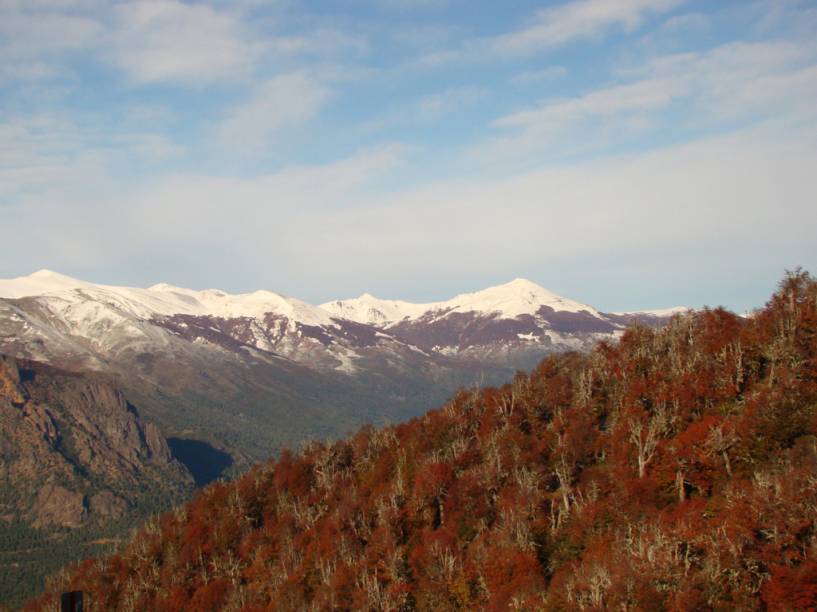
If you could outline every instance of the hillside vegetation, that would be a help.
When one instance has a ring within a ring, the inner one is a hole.
[[[185,506],[147,523],[117,555],[84,562],[52,579],[46,592],[27,609],[52,609],[59,591],[78,588],[89,594],[91,610],[267,610],[428,610],[523,609],[728,610],[737,609],[802,610],[817,608],[817,282],[805,271],[788,274],[766,306],[747,319],[717,308],[675,318],[665,329],[631,328],[617,344],[602,343],[590,353],[549,356],[529,375],[519,374],[505,387],[462,391],[445,406],[406,423],[382,429],[367,428],[333,445],[317,443],[259,466],[234,483],[210,485]]]

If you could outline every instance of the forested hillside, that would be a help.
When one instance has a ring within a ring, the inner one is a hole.
[[[664,329],[633,327],[615,344],[602,343],[590,353],[549,356],[529,375],[518,374],[506,387],[462,391],[445,406],[409,422],[384,429],[367,428],[335,444],[315,444],[257,467],[235,483],[210,485],[190,503],[145,525],[117,555],[83,563],[54,578],[43,596],[28,606],[30,610],[51,609],[60,590],[79,589],[89,594],[91,610],[334,609],[412,610],[537,609],[720,610],[743,609],[794,610],[817,608],[817,282],[806,272],[789,273],[766,306],[747,319],[718,308],[677,317]]]

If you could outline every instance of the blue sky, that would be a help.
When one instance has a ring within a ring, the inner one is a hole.
[[[0,0],[0,277],[23,276],[43,266],[92,281],[146,286],[160,281],[237,291],[267,288],[315,302],[367,292],[383,297],[430,301],[524,276],[554,291],[608,310],[721,303],[741,311],[762,304],[785,269],[799,265],[817,271],[817,3],[800,1],[582,0],[563,2],[432,0],[346,0],[311,2],[244,0],[103,2],[96,0]]]

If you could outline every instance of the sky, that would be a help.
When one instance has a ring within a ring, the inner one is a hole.
[[[430,302],[523,277],[561,294],[609,311],[675,306],[724,305],[741,312],[764,304],[787,268],[817,269],[817,0],[577,0],[557,2],[460,0],[222,0],[200,1],[0,0],[0,277],[11,278],[46,268],[94,282],[144,287],[161,282],[201,289],[214,287],[233,292],[268,289],[317,303],[367,292],[385,298]]]

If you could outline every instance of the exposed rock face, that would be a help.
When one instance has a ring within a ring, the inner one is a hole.
[[[32,519],[31,524],[37,528],[56,526],[71,528],[80,527],[86,520],[88,516],[88,509],[86,496],[81,493],[70,490],[51,482],[43,486],[39,491],[29,514]]]
[[[16,361],[12,358],[4,355],[0,355],[0,397],[6,397],[13,405],[22,405],[26,399],[24,392],[20,384],[20,379]]]
[[[0,473],[5,484],[14,490],[14,500],[5,499],[6,508],[0,508],[0,514],[9,514],[37,528],[63,527],[74,528],[90,524],[100,524],[123,515],[128,510],[128,502],[147,489],[164,491],[171,497],[191,485],[191,478],[184,468],[172,459],[167,443],[154,425],[142,421],[117,388],[102,376],[80,376],[35,363],[0,357]]]

